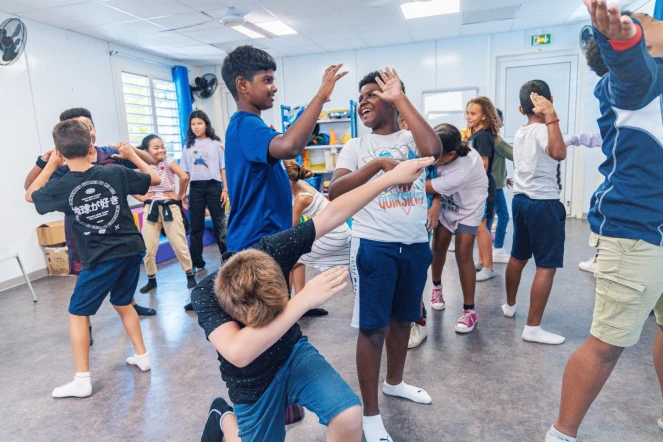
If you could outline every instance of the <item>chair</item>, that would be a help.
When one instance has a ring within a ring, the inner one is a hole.
[[[8,261],[15,258],[17,261],[25,280],[28,287],[32,295],[33,302],[37,302],[38,300],[28,277],[22,265],[18,252],[14,250],[4,249],[0,249],[0,262]]]

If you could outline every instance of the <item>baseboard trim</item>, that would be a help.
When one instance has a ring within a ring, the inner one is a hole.
[[[25,280],[22,275],[2,282],[0,282],[0,292],[21,285],[25,284]],[[48,276],[48,269],[44,268],[33,272],[28,273],[28,277],[31,282],[44,277]]]

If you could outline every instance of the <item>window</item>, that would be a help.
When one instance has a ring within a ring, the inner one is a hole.
[[[180,159],[182,150],[177,101],[175,90],[175,84],[171,81],[154,78],[147,76],[121,72],[126,119],[130,143],[136,146],[140,144],[145,136],[153,133],[158,135],[162,138],[168,154],[173,159]]]
[[[435,91],[423,93],[424,110],[424,115],[426,119],[433,127],[442,123],[449,123],[454,125],[460,130],[466,126],[465,115],[465,108],[468,101],[477,96],[477,89],[465,89],[461,90]]]

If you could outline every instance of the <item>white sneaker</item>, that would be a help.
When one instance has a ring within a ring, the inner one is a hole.
[[[659,418],[658,424],[659,430],[660,428],[662,432],[663,430],[663,418],[661,418],[660,420]]]
[[[476,276],[476,280],[477,282],[481,282],[489,280],[495,277],[496,273],[493,269],[483,268],[482,270],[478,272]]]
[[[455,243],[453,239],[452,240],[449,246],[448,251],[449,252],[455,252]]]
[[[579,268],[584,271],[592,273],[595,273],[597,269],[595,258],[592,258],[587,261],[579,263]]]
[[[475,269],[478,273],[479,272],[484,268],[483,263],[477,261],[476,263],[475,261]]]
[[[505,251],[503,247],[498,249],[494,249],[493,252],[493,262],[496,263],[504,264],[508,263],[510,258],[510,254]]]
[[[427,335],[427,330],[426,326],[422,326],[414,322],[411,324],[411,328],[410,335],[408,345],[408,349],[414,348],[418,346],[426,339]]]

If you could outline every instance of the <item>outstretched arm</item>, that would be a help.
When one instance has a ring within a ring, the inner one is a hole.
[[[119,142],[117,148],[119,152],[118,158],[120,158],[131,161],[137,168],[140,172],[150,175],[151,180],[149,185],[158,185],[161,183],[161,179],[155,170],[142,160],[133,147],[127,143],[123,142]]]
[[[50,155],[46,167],[40,171],[39,175],[32,182],[26,191],[25,199],[29,202],[33,203],[32,195],[35,191],[45,186],[51,176],[64,162],[59,152],[53,150]]]
[[[566,159],[567,149],[559,124],[559,119],[551,102],[545,98],[535,93],[531,93],[531,99],[535,107],[533,111],[536,115],[544,117],[546,123],[548,139],[548,144],[546,148],[547,154],[552,158],[558,161],[562,161]]]

